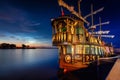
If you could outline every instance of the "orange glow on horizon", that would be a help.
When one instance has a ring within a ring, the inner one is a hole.
[[[52,46],[52,44],[47,44],[43,43],[39,44],[41,43],[9,43],[8,41],[8,44],[14,44],[18,47],[22,47],[22,44],[28,45],[30,47],[35,47],[48,46]],[[0,44],[5,43],[7,42],[0,42]]]

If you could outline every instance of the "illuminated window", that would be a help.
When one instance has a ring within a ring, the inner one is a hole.
[[[96,45],[95,50],[95,54],[97,55],[98,54],[97,47]]]
[[[101,47],[101,53],[103,56],[104,53],[103,49]]]
[[[76,34],[83,34],[83,28],[81,27],[76,27]]]
[[[67,28],[66,27],[62,27],[61,31],[62,29],[62,32],[66,32]]]
[[[84,38],[82,35],[79,35],[79,41],[82,42],[83,42]]]
[[[101,48],[99,46],[99,55],[103,54],[101,52]]]
[[[91,54],[95,54],[95,52],[94,47],[91,47]]]
[[[98,46],[97,51],[98,55],[100,55],[99,48]]]
[[[89,54],[89,46],[86,46],[85,49],[85,53],[88,54]]]
[[[83,45],[76,45],[76,54],[82,54],[83,52]]]
[[[70,45],[68,45],[67,48],[67,53],[72,53],[72,49]]]

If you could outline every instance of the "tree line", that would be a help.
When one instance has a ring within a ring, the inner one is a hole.
[[[17,49],[18,47],[17,48],[16,44],[3,43],[1,44],[0,45],[0,49]],[[22,44],[22,46],[18,48],[25,49],[29,48],[29,45]]]

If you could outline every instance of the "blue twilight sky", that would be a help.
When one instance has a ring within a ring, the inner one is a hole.
[[[14,43],[18,45],[24,44],[28,44],[32,46],[41,46],[52,45],[52,39],[51,41],[52,36],[51,21],[49,21],[53,18],[56,18],[61,15],[60,7],[58,5],[57,0],[0,0],[0,43],[6,42],[7,43]],[[109,33],[115,35],[115,38],[113,39],[106,39],[102,38],[108,42],[113,42],[113,45],[116,47],[120,47],[120,27],[119,29],[120,21],[120,1],[118,0],[82,0],[81,9],[83,17],[89,13],[90,13],[90,6],[92,2],[94,6],[94,10],[104,7],[104,10],[96,15],[94,16],[95,22],[94,22],[95,24],[99,22],[98,19],[100,17],[102,18],[102,22],[106,21],[110,21],[110,24],[102,27],[103,30],[108,30],[112,31]],[[77,11],[77,0],[63,0],[70,5],[71,5],[75,6],[75,10]],[[65,14],[71,14],[64,8],[63,8]],[[90,21],[90,18],[88,18],[88,21]]]

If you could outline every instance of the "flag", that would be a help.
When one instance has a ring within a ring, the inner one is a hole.
[[[62,6],[61,9],[61,15],[64,16],[64,12]]]

